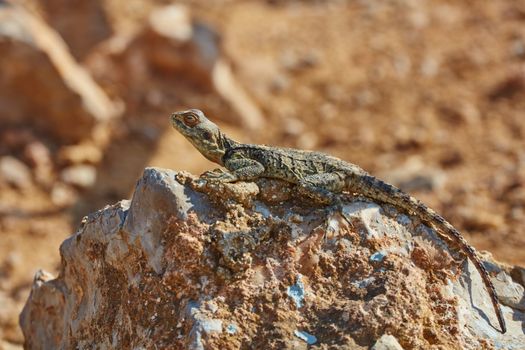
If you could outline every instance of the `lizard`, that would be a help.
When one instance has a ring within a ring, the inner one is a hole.
[[[321,203],[338,203],[338,194],[345,192],[392,205],[418,217],[421,221],[433,228],[444,239],[455,243],[466,257],[471,260],[479,273],[490,296],[502,333],[506,333],[506,325],[494,286],[486,269],[474,249],[456,229],[440,215],[415,198],[396,187],[371,175],[358,166],[329,155],[319,152],[277,147],[262,145],[244,144],[227,137],[216,124],[211,121],[198,108],[172,113],[170,119],[172,126],[179,132],[207,159],[224,167],[227,171],[219,169],[203,174],[204,179],[226,182],[251,181],[260,178],[268,178],[279,179],[297,185],[299,192]]]

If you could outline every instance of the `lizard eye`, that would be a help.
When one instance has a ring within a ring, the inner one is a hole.
[[[198,117],[193,114],[185,114],[183,118],[184,124],[185,124],[190,127],[193,127],[199,123],[199,121]]]

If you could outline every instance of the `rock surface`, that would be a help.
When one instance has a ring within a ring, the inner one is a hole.
[[[193,15],[188,7],[178,4],[159,7],[152,11],[144,28],[132,38],[117,38],[107,43],[106,48],[117,61],[113,71],[121,72],[115,79],[132,90],[130,99],[144,93],[144,86],[154,83],[146,99],[153,105],[159,105],[165,99],[163,90],[168,88],[158,84],[166,80],[170,89],[184,81],[185,90],[197,90],[200,95],[210,94],[218,96],[220,101],[231,107],[227,119],[244,127],[255,129],[262,127],[265,122],[262,112],[258,106],[235,76],[231,68],[231,63],[224,51],[219,33],[210,26]],[[103,65],[105,63],[92,63],[93,68]],[[187,101],[187,105],[192,105],[191,101]],[[174,98],[180,99],[181,95]]]
[[[68,45],[72,54],[80,60],[87,55],[93,47],[110,37],[113,31],[106,14],[103,1],[97,0],[75,0],[73,4],[70,0],[40,0],[38,4],[43,8],[46,20],[63,38]]]
[[[39,19],[15,5],[0,4],[0,72],[0,126],[13,124],[18,125],[28,122],[60,139],[66,143],[73,143],[85,138],[89,138],[98,124],[109,120],[118,115],[119,109],[83,68],[74,60],[60,36]]]
[[[31,177],[31,173],[28,167],[23,163],[14,157],[10,156],[0,157],[0,181],[5,181],[10,184],[19,188],[26,188],[30,185],[32,181]]]
[[[341,212],[334,208],[316,207],[296,194],[292,186],[276,181],[260,180],[255,183],[219,184],[202,181],[184,173],[147,167],[130,202],[125,200],[86,217],[77,232],[63,243],[60,250],[62,261],[59,277],[55,278],[44,272],[38,273],[20,319],[27,349],[86,348],[95,342],[99,348],[248,349],[304,349],[309,348],[376,349],[478,349],[482,348],[519,349],[525,342],[523,327],[525,315],[516,302],[525,299],[520,275],[489,260],[485,262],[497,281],[496,287],[504,303],[503,309],[509,331],[500,335],[492,307],[475,269],[437,239],[435,233],[414,218],[398,212],[392,207],[348,199]]]
[[[372,350],[402,350],[401,346],[398,342],[396,338],[391,335],[387,335],[385,334],[377,341],[371,349]]]

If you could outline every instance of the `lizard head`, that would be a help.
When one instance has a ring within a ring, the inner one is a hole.
[[[173,113],[170,118],[172,126],[177,130],[198,149],[200,153],[208,159],[216,163],[222,165],[222,158],[226,151],[224,141],[225,136],[221,132],[218,126],[206,118],[203,112],[197,109],[190,109],[188,110]]]

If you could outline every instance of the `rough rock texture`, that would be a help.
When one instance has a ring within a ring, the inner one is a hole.
[[[75,62],[61,38],[50,28],[37,18],[17,6],[0,3],[0,80],[0,127],[4,124],[21,124],[28,121],[40,129],[50,133],[67,143],[73,143],[90,136],[98,123],[107,121],[119,113],[119,109],[93,80],[89,74]]]
[[[341,212],[334,208],[314,207],[304,198],[298,197],[290,184],[260,179],[257,183],[217,184],[199,180],[187,174],[148,167],[137,186],[132,200],[119,202],[85,218],[77,232],[63,243],[60,250],[62,260],[60,273],[56,280],[43,271],[37,274],[30,296],[20,318],[27,348],[86,348],[95,342],[99,348],[248,349],[369,349],[478,349],[482,348],[521,349],[525,341],[523,332],[524,312],[523,270],[501,266],[489,260],[485,262],[494,276],[509,331],[501,335],[488,297],[474,268],[445,246],[432,231],[414,218],[398,212],[392,207],[348,199]]]

